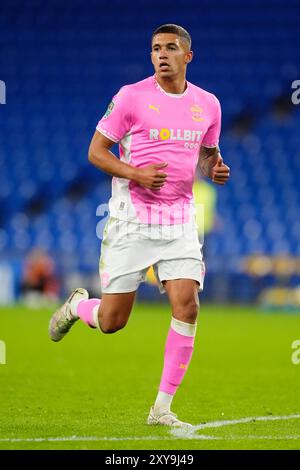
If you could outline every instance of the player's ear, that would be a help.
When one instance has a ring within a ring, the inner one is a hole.
[[[154,65],[153,58],[153,54],[151,50],[150,55],[152,64]]]
[[[192,51],[188,51],[186,54],[186,61],[185,59],[186,64],[190,63],[192,61],[193,57],[193,53]]]

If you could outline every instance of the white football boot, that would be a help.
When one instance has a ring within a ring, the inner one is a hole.
[[[51,340],[57,342],[61,340],[69,331],[73,325],[79,318],[73,315],[72,310],[72,304],[74,301],[85,300],[89,298],[89,295],[86,289],[80,288],[76,288],[70,295],[66,302],[55,312],[51,318],[49,325],[49,335]]]
[[[194,427],[190,424],[185,422],[180,421],[177,417],[177,415],[170,411],[166,410],[160,410],[156,411],[154,407],[151,407],[149,415],[147,420],[147,424],[152,425],[161,425],[181,428],[190,429]]]

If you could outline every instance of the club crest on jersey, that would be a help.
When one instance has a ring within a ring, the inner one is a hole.
[[[111,101],[103,117],[103,119],[106,119],[111,113],[114,107],[114,103],[115,102]]]
[[[192,113],[192,119],[197,122],[200,122],[204,120],[204,119],[201,115],[203,111],[203,109],[199,106],[195,104],[190,108],[190,110]]]

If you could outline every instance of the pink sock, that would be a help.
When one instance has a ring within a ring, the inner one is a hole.
[[[195,336],[186,336],[178,333],[171,328],[170,328],[165,347],[164,365],[161,382],[159,388],[159,390],[171,395],[175,394],[184,377],[192,356]]]
[[[79,318],[92,328],[96,328],[98,326],[96,323],[97,312],[100,304],[101,300],[96,298],[92,298],[92,299],[85,300],[81,300],[78,304],[77,309],[77,314]]]

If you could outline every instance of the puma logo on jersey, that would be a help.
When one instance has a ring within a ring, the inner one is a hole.
[[[151,109],[157,112],[158,114],[160,111],[160,105],[157,106],[157,107],[153,105],[150,104],[149,107],[149,109]]]

